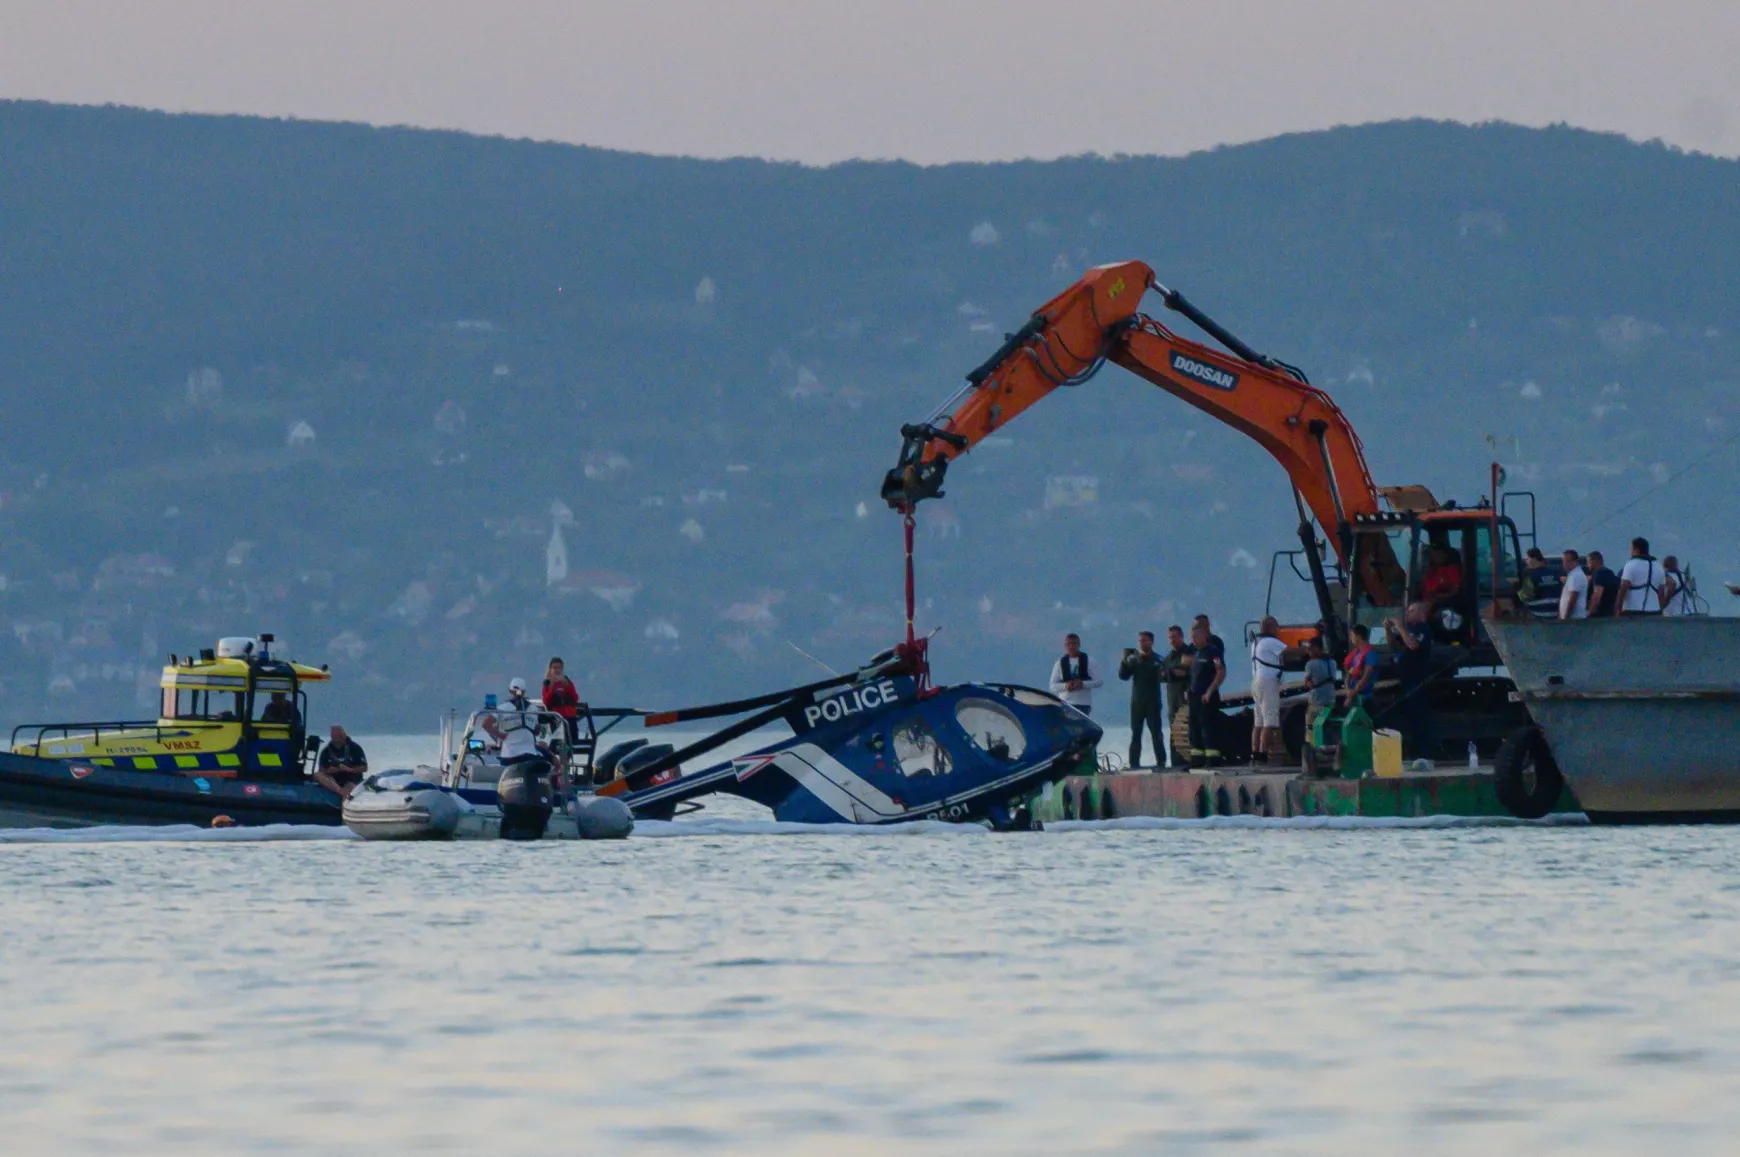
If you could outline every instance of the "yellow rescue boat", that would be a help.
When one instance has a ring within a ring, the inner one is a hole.
[[[156,720],[27,724],[13,730],[9,751],[0,754],[0,825],[28,822],[208,822],[219,815],[240,822],[338,822],[338,799],[310,780],[320,740],[308,735],[306,684],[330,681],[330,670],[290,662],[271,654],[272,634],[251,638],[226,638],[195,656],[172,655],[162,674],[160,716]]]

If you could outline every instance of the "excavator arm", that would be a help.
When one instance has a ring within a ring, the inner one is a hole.
[[[988,360],[967,376],[967,386],[923,423],[902,427],[903,445],[896,467],[885,476],[881,496],[894,508],[909,512],[923,499],[941,496],[947,465],[1060,386],[1080,384],[1109,360],[1252,437],[1282,465],[1303,505],[1322,528],[1345,569],[1351,552],[1350,523],[1359,516],[1379,513],[1381,501],[1356,432],[1330,396],[1309,383],[1301,371],[1252,350],[1172,290],[1159,284],[1147,264],[1127,262],[1097,267],[1045,305]],[[1167,308],[1185,316],[1225,346],[1225,351],[1180,337],[1137,308],[1147,290],[1155,290]]]

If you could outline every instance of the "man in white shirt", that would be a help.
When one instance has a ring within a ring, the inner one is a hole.
[[[1588,614],[1588,594],[1589,580],[1577,551],[1573,549],[1567,549],[1562,553],[1564,579],[1560,597],[1558,617],[1562,622],[1586,618]]]
[[[1092,715],[1092,690],[1102,685],[1093,668],[1089,657],[1081,648],[1081,641],[1077,634],[1071,633],[1065,636],[1065,653],[1054,665],[1050,681],[1051,692],[1085,715]]]
[[[1280,705],[1280,682],[1286,645],[1278,636],[1279,623],[1271,616],[1263,618],[1258,636],[1251,645],[1253,714],[1252,766],[1281,764],[1285,753],[1281,730]]]
[[[491,715],[484,716],[480,723],[483,729],[498,745],[500,762],[504,766],[535,760],[548,760],[548,754],[538,739],[539,713],[531,710],[521,711],[502,709]]]
[[[1661,569],[1649,553],[1649,544],[1645,538],[1637,537],[1632,540],[1630,557],[1621,570],[1618,598],[1619,613],[1627,615],[1656,615],[1662,612],[1661,582],[1662,578]]]

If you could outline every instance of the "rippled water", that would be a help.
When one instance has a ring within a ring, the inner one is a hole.
[[[1045,1153],[1734,1153],[1740,1129],[1740,887],[1734,830],[1483,827],[1424,830],[1195,824],[1002,835],[930,825],[901,832],[797,834],[761,822],[652,825],[626,843],[387,845],[335,840],[265,841],[216,832],[170,842],[0,843],[0,1146],[8,1153],[462,1152]]]

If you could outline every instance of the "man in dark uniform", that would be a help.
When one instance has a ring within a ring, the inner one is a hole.
[[[1169,650],[1163,658],[1163,663],[1167,705],[1171,717],[1165,721],[1169,728],[1174,725],[1178,716],[1187,711],[1187,694],[1191,664],[1196,654],[1196,647],[1187,640],[1181,626],[1173,625],[1168,628]],[[1178,767],[1185,765],[1180,750],[1175,746],[1169,766]]]
[[[1215,767],[1220,765],[1222,754],[1212,733],[1219,721],[1212,717],[1219,714],[1221,704],[1219,690],[1225,678],[1224,645],[1212,632],[1206,616],[1199,616],[1193,625],[1192,642],[1196,649],[1187,690],[1189,739],[1191,750],[1190,763],[1192,767]]]
[[[356,786],[360,784],[368,769],[366,756],[361,747],[348,734],[342,726],[335,724],[331,726],[329,742],[319,755],[315,778],[319,785],[347,800]]]
[[[1588,618],[1616,617],[1620,582],[1619,576],[1606,565],[1601,551],[1590,551],[1587,556],[1589,565]]]
[[[1412,749],[1412,758],[1431,760],[1435,757],[1435,735],[1429,702],[1429,684],[1432,671],[1432,642],[1429,621],[1431,606],[1422,601],[1409,605],[1402,621],[1391,618],[1384,620],[1390,644],[1397,654],[1397,673],[1401,683],[1400,706],[1405,740]]]
[[[1130,724],[1132,733],[1128,764],[1132,769],[1141,765],[1144,725],[1148,728],[1154,747],[1156,766],[1164,761],[1166,749],[1163,733],[1160,686],[1163,670],[1162,658],[1154,649],[1154,634],[1148,630],[1138,633],[1138,647],[1124,650],[1118,673],[1119,680],[1131,682]]]

